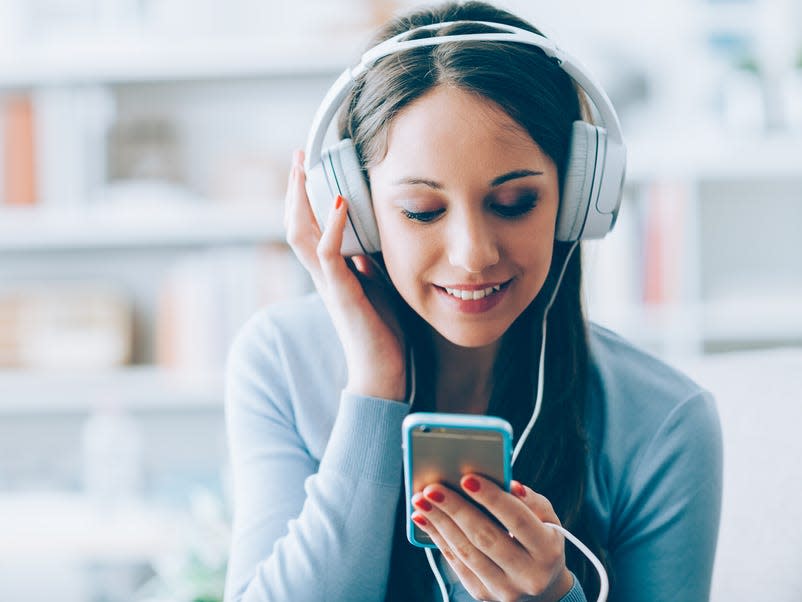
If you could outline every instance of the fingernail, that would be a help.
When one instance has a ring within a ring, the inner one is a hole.
[[[520,483],[516,481],[512,481],[511,486],[511,492],[515,495],[521,498],[525,498],[526,492],[524,486]]]
[[[341,195],[337,195],[336,199],[335,200],[335,210],[339,210],[343,203],[344,199]]]
[[[462,487],[467,490],[474,493],[479,491],[481,486],[479,480],[472,476],[468,476],[462,480]]]
[[[295,150],[293,153],[292,157],[292,161],[294,166],[299,166],[302,164],[303,152],[300,150]]]
[[[423,527],[427,525],[428,521],[422,516],[415,514],[413,514],[411,518],[417,525]]]
[[[425,494],[427,498],[431,500],[436,503],[440,503],[444,501],[445,497],[443,493],[437,490],[432,490]]]
[[[417,508],[425,512],[428,512],[432,510],[431,504],[425,499],[423,497],[413,500],[413,505]]]

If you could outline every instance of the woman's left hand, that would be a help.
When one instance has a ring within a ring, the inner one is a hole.
[[[412,520],[432,538],[471,596],[479,600],[516,601],[524,600],[557,601],[571,589],[574,579],[565,566],[564,541],[562,534],[543,523],[561,524],[548,499],[516,481],[512,481],[511,493],[507,493],[493,482],[480,476],[471,474],[461,479],[462,495],[441,484],[431,484],[413,496],[412,501],[416,509]],[[499,522],[494,521],[468,499],[486,508]]]

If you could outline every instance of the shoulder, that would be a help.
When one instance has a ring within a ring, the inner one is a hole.
[[[637,432],[650,439],[673,414],[696,414],[696,419],[712,430],[718,428],[714,401],[711,394],[682,372],[603,327],[591,323],[589,331],[590,365],[588,385],[590,406],[588,410],[591,415],[598,414],[598,418],[604,420],[605,431],[623,429],[631,436]]]
[[[267,306],[256,313],[241,327],[230,347],[228,361],[230,366],[241,362],[280,363],[283,369],[290,369],[297,365],[302,365],[306,368],[327,364],[340,359],[341,353],[339,339],[324,304],[318,295],[314,293]]]
[[[226,390],[227,408],[230,415],[243,410],[254,414],[280,416],[284,422],[291,423],[306,440],[313,454],[320,452],[339,405],[340,393],[347,379],[347,372],[340,342],[324,304],[316,293],[271,305],[257,312],[241,328],[229,349],[226,374]]]
[[[591,325],[589,333],[590,367],[588,383],[587,432],[595,463],[591,488],[599,498],[596,503],[603,506],[631,501],[636,490],[650,487],[655,479],[675,485],[684,479],[697,482],[706,479],[716,480],[720,472],[721,454],[721,432],[715,401],[710,393],[680,371],[627,341],[618,335],[597,325]]]
[[[659,413],[661,408],[665,411],[672,403],[693,397],[703,392],[702,388],[690,378],[662,360],[639,348],[614,332],[595,324],[591,324],[589,330],[589,342],[591,365],[591,381],[615,402],[627,397],[634,397],[629,403],[641,402]]]
[[[231,348],[240,351],[265,344],[282,345],[290,341],[296,344],[311,343],[312,340],[336,335],[325,307],[318,294],[313,293],[303,296],[286,300],[266,306],[254,314],[239,330]]]

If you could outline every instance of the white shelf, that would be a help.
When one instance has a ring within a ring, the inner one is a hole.
[[[614,308],[590,307],[589,312],[590,319],[614,330],[636,343],[648,346],[659,345],[700,353],[705,343],[741,343],[745,341],[798,343],[802,338],[802,291],[796,294],[790,293],[785,297],[743,300],[719,300],[702,303],[672,304],[661,306],[630,305]]]
[[[3,209],[0,213],[0,251],[35,251],[132,247],[234,244],[284,241],[282,203],[273,200],[256,203],[206,203],[184,207],[168,206],[164,209],[152,209],[115,211],[111,209],[55,210],[45,208],[23,209]]]
[[[789,292],[785,297],[724,299],[706,304],[702,309],[701,321],[704,339],[713,341],[734,342],[749,340],[796,341],[802,340],[802,290],[795,293]]]
[[[650,132],[647,138],[627,139],[627,179],[631,181],[650,180],[656,177],[663,179],[670,177],[692,181],[702,179],[755,179],[791,176],[802,179],[802,132],[790,132],[771,135],[759,133],[734,133],[720,130],[686,132]]]
[[[73,563],[147,563],[179,549],[181,541],[180,522],[171,513],[141,504],[128,503],[123,507],[108,509],[98,506],[84,495],[61,493],[7,493],[0,495],[0,550],[0,564],[53,561],[57,559]]]
[[[142,366],[97,372],[28,370],[14,370],[8,369],[0,371],[0,415],[49,413],[54,412],[83,412],[108,405],[134,410],[222,410],[224,393],[223,375],[186,375],[151,366]]]
[[[113,83],[261,77],[335,75],[358,58],[356,50],[343,44],[331,45],[331,35],[305,39],[295,38],[283,39],[266,36],[258,39],[208,38],[173,39],[117,36],[109,39],[99,38],[56,43],[43,42],[34,46],[5,49],[0,55],[0,88],[26,87],[58,84]],[[349,33],[344,39],[359,39]]]

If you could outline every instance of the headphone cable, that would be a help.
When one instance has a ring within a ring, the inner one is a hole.
[[[578,239],[572,245],[568,252],[559,275],[555,288],[544,312],[542,324],[541,346],[539,359],[537,388],[535,404],[532,415],[529,421],[513,451],[512,462],[514,464],[540,413],[542,404],[547,327],[547,320],[548,314],[555,300],[568,264],[578,244]],[[600,589],[597,602],[606,602],[609,589],[608,577],[602,563],[584,543],[562,526],[553,523],[543,522],[546,526],[558,531],[581,551],[587,557],[599,574],[600,584]],[[434,575],[444,602],[450,602],[448,589],[434,558],[431,548],[425,548],[425,553],[431,569]],[[415,380],[413,362],[411,370],[413,384]]]

